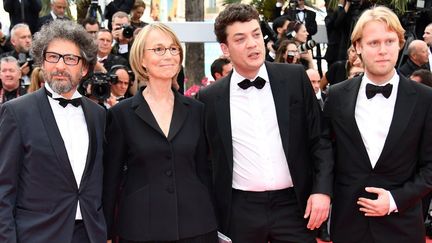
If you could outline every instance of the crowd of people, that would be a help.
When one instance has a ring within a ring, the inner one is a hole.
[[[215,243],[220,242],[251,243],[316,242],[316,237],[337,243],[403,242],[418,243],[425,241],[425,220],[432,195],[432,110],[431,67],[432,23],[425,27],[423,38],[405,43],[405,31],[395,13],[387,7],[361,5],[350,11],[350,2],[341,0],[336,9],[330,10],[326,22],[330,34],[344,15],[357,15],[355,23],[333,31],[342,36],[329,38],[327,57],[329,65],[327,73],[320,75],[313,58],[314,41],[312,37],[317,31],[314,13],[300,0],[284,9],[282,1],[275,4],[273,28],[275,39],[265,40],[258,11],[252,5],[237,3],[227,5],[215,18],[214,31],[223,55],[211,64],[212,81],[187,96],[182,94],[181,82],[184,51],[176,33],[163,23],[145,23],[140,20],[146,6],[141,0],[123,1],[130,9],[112,12],[110,28],[103,28],[96,18],[83,17],[78,24],[67,17],[68,1],[51,0],[51,13],[29,23],[29,15],[15,16],[9,40],[1,37],[0,80],[0,242],[45,243],[49,242],[94,243]],[[407,53],[403,64],[398,67],[399,53],[406,48]],[[6,11],[11,11],[12,2],[4,1]]]

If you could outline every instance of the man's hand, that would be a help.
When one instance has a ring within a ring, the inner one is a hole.
[[[20,68],[22,75],[23,76],[25,76],[29,74],[30,70],[29,63],[27,62],[23,64]]]
[[[328,218],[330,207],[330,198],[328,195],[322,194],[316,193],[318,194],[311,194],[307,202],[306,210],[304,216],[304,218],[308,218],[309,216],[309,220],[307,226],[308,229],[313,230],[320,227],[323,222]]]
[[[384,216],[388,214],[390,206],[390,202],[389,193],[385,189],[373,187],[366,187],[365,190],[370,193],[373,193],[378,194],[378,198],[375,200],[360,197],[357,202],[357,204],[361,206],[359,210],[365,213],[365,216],[370,216],[375,217],[380,216]]]

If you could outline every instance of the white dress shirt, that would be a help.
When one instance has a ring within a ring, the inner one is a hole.
[[[234,69],[231,79],[230,86],[230,109],[233,151],[233,180],[232,187],[236,189],[247,191],[265,191],[285,189],[293,186],[292,180],[283,148],[277,120],[276,111],[267,71],[264,63],[257,74],[267,82],[262,89],[251,87],[245,90],[241,89],[237,84],[245,79]]]
[[[45,87],[52,95],[52,97],[48,96],[48,99],[54,115],[55,120],[66,149],[70,164],[74,174],[78,188],[79,188],[86,163],[89,144],[89,135],[85,118],[82,106],[76,107],[70,104],[63,108],[56,99],[55,101],[54,98],[61,98],[62,96],[54,92],[50,87],[46,81],[45,83]],[[76,216],[77,221],[78,220],[82,219],[79,203],[78,201]],[[76,91],[71,98],[78,98],[82,96]]]
[[[431,49],[432,47],[429,47],[428,50],[428,57],[430,70],[432,73],[432,56]]]
[[[396,71],[391,79],[380,86],[383,86],[389,83],[393,85],[392,91],[390,96],[386,98],[381,94],[376,94],[373,98],[369,99],[366,96],[366,85],[369,83],[375,85],[365,74],[361,83],[357,99],[355,110],[355,118],[372,167],[374,168],[381,154],[389,131],[393,116],[397,96],[399,81],[399,77]],[[390,212],[396,210],[396,205],[393,198],[390,192]]]

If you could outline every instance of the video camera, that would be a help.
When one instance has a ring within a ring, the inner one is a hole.
[[[123,26],[118,28],[115,30],[123,29],[122,33],[123,37],[128,38],[126,39],[132,38],[135,30],[135,27],[131,25],[125,24],[123,25],[121,25]]]
[[[19,53],[18,56],[18,63],[21,67],[23,65],[27,62],[28,62],[28,66],[32,69],[32,65],[34,64],[34,60],[32,56],[31,57],[29,53]]]
[[[91,85],[91,93],[86,95],[90,95],[100,101],[103,101],[107,99],[111,96],[111,84],[116,83],[118,79],[116,75],[109,75],[105,73],[99,72],[95,72],[84,81],[83,86],[84,90],[87,90],[88,85]]]

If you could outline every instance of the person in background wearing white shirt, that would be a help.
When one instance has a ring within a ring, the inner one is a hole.
[[[52,242],[77,243],[97,243],[106,242],[106,227],[102,207],[102,153],[105,122],[105,113],[103,108],[78,93],[77,88],[82,78],[96,62],[97,47],[93,39],[82,27],[71,21],[54,21],[44,26],[35,36],[31,52],[37,65],[42,66],[45,82],[44,87],[32,93],[4,103],[0,109],[0,242],[7,243],[23,242],[42,243]]]
[[[330,87],[324,109],[324,118],[325,128],[322,136],[328,139],[335,138],[335,146],[336,156],[334,166],[334,197],[332,203],[331,236],[333,243],[369,243],[402,242],[425,243],[425,229],[423,223],[421,198],[432,189],[432,92],[428,87],[409,80],[396,72],[394,67],[397,61],[399,51],[404,45],[404,31],[397,16],[388,8],[379,5],[362,13],[350,37],[357,54],[363,61],[365,74]]]

